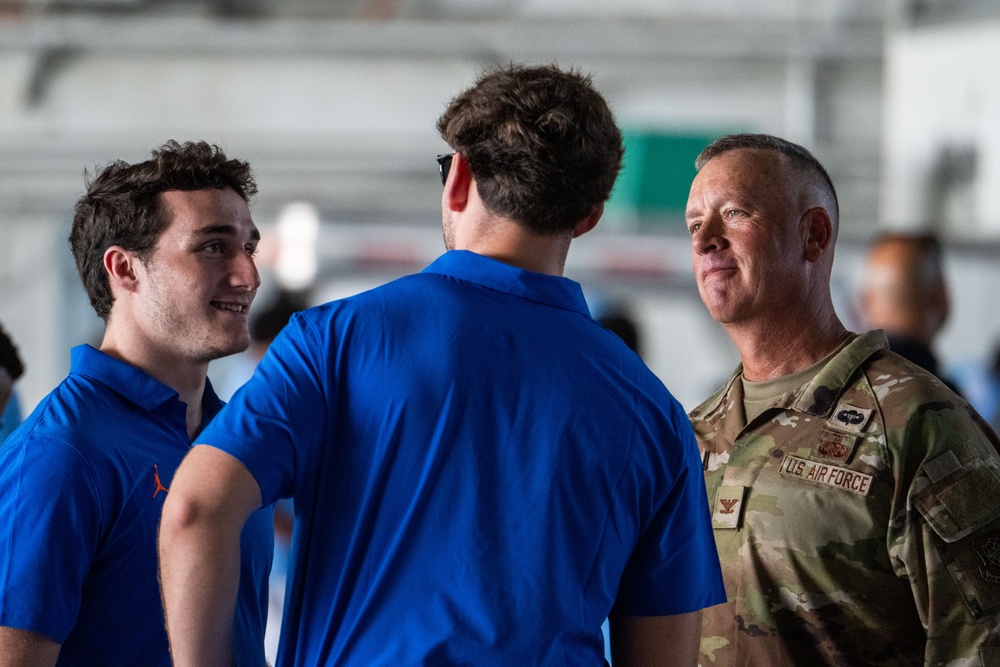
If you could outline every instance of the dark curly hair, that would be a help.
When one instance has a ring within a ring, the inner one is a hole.
[[[114,245],[135,252],[144,262],[152,252],[161,234],[171,221],[168,212],[162,205],[159,195],[164,192],[230,188],[249,203],[258,190],[249,163],[228,158],[220,148],[202,141],[180,144],[172,139],[152,152],[152,159],[136,164],[130,164],[120,160],[108,164],[92,178],[85,172],[86,193],[76,203],[72,230],[69,241],[81,281],[97,314],[107,323],[113,302],[109,279],[103,264],[104,251]]]
[[[436,125],[443,139],[467,160],[483,201],[489,210],[519,223],[542,235],[558,235],[569,231],[609,197],[621,165],[624,151],[621,133],[606,100],[595,90],[589,77],[572,70],[566,71],[552,65],[531,67],[513,64],[484,73],[472,87],[455,97]]]

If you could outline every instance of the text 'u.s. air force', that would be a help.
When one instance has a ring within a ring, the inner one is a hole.
[[[850,469],[791,456],[786,456],[779,469],[780,474],[796,477],[819,484],[843,489],[862,495],[867,495],[870,489],[873,476]]]

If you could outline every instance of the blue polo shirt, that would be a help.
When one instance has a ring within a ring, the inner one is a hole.
[[[62,644],[58,665],[144,666],[171,665],[157,575],[157,533],[162,507],[175,470],[191,445],[187,435],[186,408],[175,391],[128,364],[86,345],[72,349],[70,374],[37,408],[0,448],[0,576],[0,625],[38,632]],[[236,626],[239,665],[263,665],[263,638],[267,606],[267,581],[274,544],[271,508],[255,512],[242,535],[243,558]],[[223,405],[207,383],[203,403],[206,419],[214,416]]]
[[[240,458],[259,482],[265,502],[292,495],[297,514],[278,665],[604,665],[601,624],[614,606],[628,615],[665,615],[692,611],[724,601],[698,453],[685,412],[631,350],[591,319],[579,285],[567,279],[529,272],[467,251],[451,251],[417,275],[298,314],[274,343],[250,380],[198,439]]]

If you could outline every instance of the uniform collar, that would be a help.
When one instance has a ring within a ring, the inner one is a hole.
[[[817,416],[828,415],[834,408],[838,397],[842,394],[856,372],[867,359],[880,350],[888,349],[888,343],[885,333],[879,329],[857,336],[824,366],[814,378],[796,392],[794,401],[789,405],[791,409]]]
[[[422,272],[440,274],[474,283],[537,302],[577,312],[590,318],[590,313],[580,285],[570,279],[530,271],[466,250],[453,250],[447,252],[432,263]]]
[[[771,407],[791,410],[819,417],[828,416],[836,405],[838,398],[849,384],[851,379],[864,362],[875,353],[889,347],[884,331],[877,330],[857,335],[816,374],[811,381],[782,395]],[[706,421],[713,423],[720,431],[725,430],[732,441],[745,424],[745,418],[736,419],[732,413],[736,409],[742,416],[742,384],[739,380],[743,369],[741,364],[736,369],[724,387],[689,414],[697,429],[698,423]],[[733,433],[727,433],[732,430],[729,426],[738,426]],[[723,427],[722,421],[728,425]]]
[[[137,368],[85,344],[74,347],[71,351],[71,374],[82,375],[102,384],[133,403],[150,412],[171,401],[181,402],[176,391]],[[202,403],[205,423],[219,411],[223,405],[207,378]]]

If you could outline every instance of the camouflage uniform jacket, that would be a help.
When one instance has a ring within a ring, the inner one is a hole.
[[[853,338],[811,381],[781,397],[748,425],[745,421],[740,367],[725,387],[689,415],[703,453],[708,494],[729,602],[704,610],[700,662],[701,667],[758,666],[949,665],[953,667],[1000,666],[1000,441],[970,406],[933,376],[888,350],[884,334],[878,330]]]

